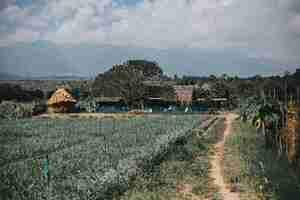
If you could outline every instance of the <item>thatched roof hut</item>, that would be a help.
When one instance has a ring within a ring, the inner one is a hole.
[[[49,112],[62,113],[71,112],[74,110],[74,106],[77,102],[75,98],[68,92],[63,88],[60,88],[49,98],[47,103]]]

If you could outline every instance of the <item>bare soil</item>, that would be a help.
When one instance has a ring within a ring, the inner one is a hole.
[[[225,128],[223,136],[220,139],[213,147],[214,154],[210,157],[210,163],[211,167],[209,175],[209,177],[212,181],[212,183],[217,189],[218,187],[218,193],[217,195],[209,195],[213,197],[211,197],[207,199],[204,199],[199,197],[192,192],[193,187],[189,184],[184,184],[177,188],[177,191],[183,199],[196,200],[210,200],[215,199],[215,196],[219,197],[223,200],[240,200],[239,193],[233,191],[235,190],[225,183],[223,175],[223,167],[224,151],[224,147],[225,141],[228,135],[231,134],[232,130],[232,123],[234,119],[236,119],[237,115],[230,113],[226,113],[221,116],[226,119],[225,124]]]
[[[213,180],[214,185],[219,189],[219,193],[222,199],[223,200],[239,200],[239,194],[238,192],[234,192],[232,188],[228,185],[225,183],[223,175],[223,169],[222,165],[224,157],[224,147],[225,141],[228,135],[231,134],[232,128],[232,124],[233,120],[237,117],[235,114],[228,113],[230,114],[225,114],[226,122],[225,120],[225,125],[226,125],[223,138],[220,141],[214,145],[214,150],[215,152],[213,156],[211,157],[210,162],[211,165],[210,176]]]

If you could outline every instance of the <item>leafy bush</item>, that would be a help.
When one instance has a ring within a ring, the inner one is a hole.
[[[33,113],[31,114],[36,115],[37,115],[47,112],[47,104],[43,102],[36,102],[35,104],[34,102]]]
[[[294,169],[289,166],[286,158],[278,158],[274,152],[265,149],[264,139],[258,131],[249,124],[243,123],[236,121],[233,125],[233,134],[230,134],[226,141],[225,146],[224,167],[225,165],[224,173],[226,181],[231,183],[233,188],[237,188],[241,190],[241,199],[256,199],[273,200],[284,199],[294,200],[299,199],[300,192],[299,187],[300,179]],[[254,198],[256,193],[258,197]]]
[[[93,113],[97,112],[97,105],[96,101],[92,98],[87,98],[87,99],[79,101],[80,102],[76,105],[78,106],[80,111],[83,112]]]
[[[11,101],[5,101],[0,104],[0,119],[13,119],[28,118],[33,116],[34,115],[40,114],[46,111],[47,110],[47,106],[45,104],[39,103],[18,103]]]

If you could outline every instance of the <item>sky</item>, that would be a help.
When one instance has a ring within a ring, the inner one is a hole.
[[[40,76],[44,72],[55,74],[62,72],[53,67],[53,71],[45,68],[38,62],[33,60],[42,58],[46,64],[51,65],[54,57],[49,55],[51,51],[64,52],[59,56],[61,61],[52,64],[65,66],[65,73],[75,72],[87,74],[96,73],[104,70],[112,64],[116,64],[130,58],[145,58],[159,62],[168,74],[178,74],[204,75],[211,73],[225,73],[243,75],[282,73],[286,70],[294,71],[300,62],[300,0],[294,0],[71,0],[0,0],[0,71],[35,74]],[[39,51],[41,47],[48,51],[39,58],[25,51]],[[80,66],[73,62],[79,53],[83,54]],[[14,60],[23,58],[21,63]],[[94,55],[95,51],[103,54]],[[113,55],[115,51],[117,55]]]

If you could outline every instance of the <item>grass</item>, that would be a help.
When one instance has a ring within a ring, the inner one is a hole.
[[[140,173],[131,185],[130,189],[126,191],[123,195],[117,197],[114,199],[129,200],[158,200],[181,199],[189,199],[194,195],[200,198],[207,198],[218,199],[216,188],[211,183],[209,176],[209,170],[210,166],[209,161],[209,156],[211,153],[211,148],[214,143],[216,143],[219,138],[222,134],[224,129],[224,119],[220,119],[216,121],[214,126],[205,132],[203,129],[195,129],[189,137],[177,142],[164,158],[161,162],[141,172]],[[184,195],[181,191],[184,187],[188,187],[189,195]]]
[[[149,116],[124,119],[114,119],[110,118],[104,119],[29,119],[13,121],[1,120],[0,125],[0,199],[80,199],[98,199],[105,191],[109,191],[108,186],[116,187],[113,191],[118,191],[121,185],[125,186],[129,182],[128,178],[135,175],[137,167],[150,165],[159,153],[163,155],[169,144],[181,137],[194,126],[208,118],[204,116],[192,115],[175,116],[165,115],[153,117]],[[49,179],[43,176],[44,163],[47,155],[49,159]]]
[[[265,149],[264,136],[258,132],[250,125],[236,120],[233,125],[233,132],[227,139],[225,145],[224,174],[227,182],[231,184],[233,188],[240,191],[242,200],[255,200],[260,199],[269,200],[295,200],[299,199],[300,193],[300,184],[299,175],[297,175],[289,165],[285,158],[279,158],[274,151]]]

